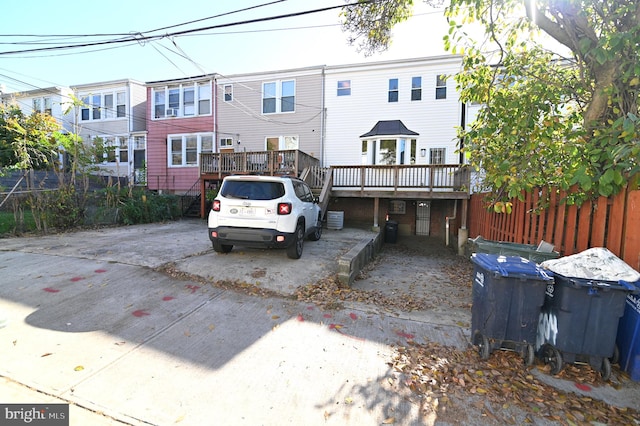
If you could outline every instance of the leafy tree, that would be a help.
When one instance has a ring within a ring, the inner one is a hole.
[[[462,71],[455,76],[463,102],[484,104],[473,126],[460,132],[465,138],[464,150],[472,165],[484,170],[488,187],[494,191],[496,201],[518,196],[536,187],[551,185],[561,189],[578,188],[569,202],[578,202],[590,196],[615,194],[632,179],[637,181],[640,169],[640,154],[638,106],[638,91],[640,84],[640,2],[631,0],[451,0],[445,12],[450,24],[449,34],[444,36],[445,45],[452,53],[464,53]],[[344,14],[345,28],[367,38],[360,48],[370,52],[388,46],[390,28],[409,14],[413,3],[409,0],[383,0],[374,4],[365,4]],[[385,10],[377,15],[396,17],[371,24],[362,21],[372,17],[370,11]],[[469,29],[475,26],[484,30],[484,37],[477,37]]]
[[[57,158],[58,148],[55,135],[60,128],[58,124],[49,114],[35,113],[26,116],[17,106],[0,104],[0,169],[17,169],[24,170],[45,168]]]

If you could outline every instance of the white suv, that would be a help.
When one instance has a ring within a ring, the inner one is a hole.
[[[213,203],[208,219],[208,227],[209,237],[216,252],[229,253],[235,244],[250,247],[286,248],[288,257],[298,260],[302,254],[304,237],[316,242],[320,239],[322,232],[322,212],[308,185],[300,179],[293,177],[283,177],[248,175],[241,176],[229,176],[224,179],[219,192]]]

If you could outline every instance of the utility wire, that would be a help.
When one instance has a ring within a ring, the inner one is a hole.
[[[251,24],[307,15],[321,12],[366,4],[374,2],[379,0],[368,0],[361,3],[353,3],[310,10],[279,15],[268,17],[235,22],[179,31],[158,35],[151,35],[145,36],[140,33],[121,39],[103,41],[88,43],[83,43],[64,46],[58,46],[0,52],[0,56],[4,56],[22,53],[41,52],[46,51],[71,49],[111,44],[136,43],[160,39],[165,37],[180,36],[208,30]]]

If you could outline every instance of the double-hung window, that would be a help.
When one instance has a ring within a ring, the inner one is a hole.
[[[389,79],[389,81],[388,102],[392,103],[393,102],[398,102],[399,93],[398,82],[398,78]]]
[[[444,75],[438,75],[436,78],[436,89],[435,98],[438,99],[446,99],[446,90],[447,92],[446,83],[446,76]]]
[[[419,77],[414,77],[412,78],[411,99],[413,101],[417,101],[421,100],[422,90],[422,78],[418,76]]]
[[[233,86],[231,85],[224,85],[224,102],[231,102],[233,99]]]
[[[342,80],[337,82],[337,96],[350,96],[351,94],[351,81],[349,80]]]
[[[153,118],[182,117],[186,117],[202,115],[209,115],[211,112],[211,81],[201,82],[196,83],[184,84],[178,84],[170,86],[152,88],[152,98],[153,103],[152,107]]]
[[[200,152],[213,152],[213,133],[203,133],[201,134],[169,135],[168,139],[168,167],[184,167],[197,166],[199,162],[198,160]]]
[[[268,82],[263,83],[262,98],[262,114],[269,114],[295,111],[295,93],[296,89],[294,80],[287,80],[285,81]]]
[[[118,118],[125,118],[127,110],[126,91],[108,91],[83,95],[79,95],[83,105],[80,108],[80,117],[82,121],[102,120]]]

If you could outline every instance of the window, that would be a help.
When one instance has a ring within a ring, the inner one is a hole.
[[[233,99],[233,86],[231,85],[225,85],[224,88],[224,102],[231,102]]]
[[[361,143],[362,165],[370,164],[375,165],[415,164],[416,149],[417,143],[416,139],[387,139],[385,140],[363,140]]]
[[[119,150],[118,161],[121,163],[127,163],[129,158],[128,153],[128,138],[124,137],[120,137],[119,140]]]
[[[197,166],[200,152],[213,152],[213,134],[189,134],[187,135],[170,135],[168,138],[168,167]]]
[[[446,99],[446,76],[444,75],[438,75],[436,78],[436,99]]]
[[[293,80],[289,81],[282,82],[281,107],[281,112],[293,112],[295,108],[295,84]]]
[[[445,159],[446,149],[444,148],[431,148],[430,150],[429,163],[432,164],[445,164]]]
[[[351,94],[351,87],[350,80],[343,80],[337,82],[337,96],[350,96]]]
[[[38,112],[47,114],[52,115],[52,103],[50,97],[43,97],[41,98],[32,98],[32,104],[33,112]]]
[[[183,97],[183,116],[193,116],[195,113],[195,90],[192,86],[184,89]]]
[[[411,100],[413,101],[417,101],[421,100],[422,84],[422,78],[420,77],[413,77],[412,79]]]
[[[118,92],[105,92],[79,96],[83,103],[80,109],[80,116],[82,121],[97,120],[120,118],[125,118],[127,110],[126,91],[120,91]]]
[[[105,118],[111,118],[114,116],[113,101],[113,94],[105,94],[104,98]]]
[[[116,95],[116,115],[118,118],[122,118],[126,116],[126,94],[123,90],[123,92],[117,92]]]
[[[98,148],[98,155],[97,162],[116,163],[128,163],[129,158],[129,154],[128,150],[129,146],[129,138],[125,136],[105,136],[103,137],[97,136],[93,138],[94,145]]]
[[[389,87],[388,98],[388,102],[398,102],[398,80],[399,79],[395,78],[393,79],[389,79]]]
[[[198,115],[207,115],[211,113],[211,86],[210,82],[204,82],[198,84]]]
[[[51,115],[52,113],[52,102],[50,97],[45,97],[43,98],[44,106],[44,113],[47,114]]]
[[[233,139],[231,138],[221,138],[220,141],[220,147],[222,148],[226,148],[233,147]]]
[[[32,101],[33,112],[41,112],[42,110],[42,98],[35,98]]]
[[[166,87],[158,87],[152,89],[152,95],[153,105],[151,106],[153,114],[153,118],[180,117],[186,117],[198,115],[207,115],[211,113],[211,83],[208,81],[195,84],[183,84]]]
[[[101,118],[101,110],[100,112],[101,104],[101,95],[97,94],[99,95],[93,95],[91,99],[92,114],[92,118],[93,120],[97,120]]]
[[[279,113],[284,112],[295,112],[295,80],[289,80],[287,81],[283,81],[263,83],[262,104],[262,110],[263,114]]]
[[[299,148],[299,141],[298,136],[281,136],[277,137],[270,137],[266,138],[266,150],[295,150]]]
[[[263,114],[274,113],[276,112],[276,83],[263,83]]]

